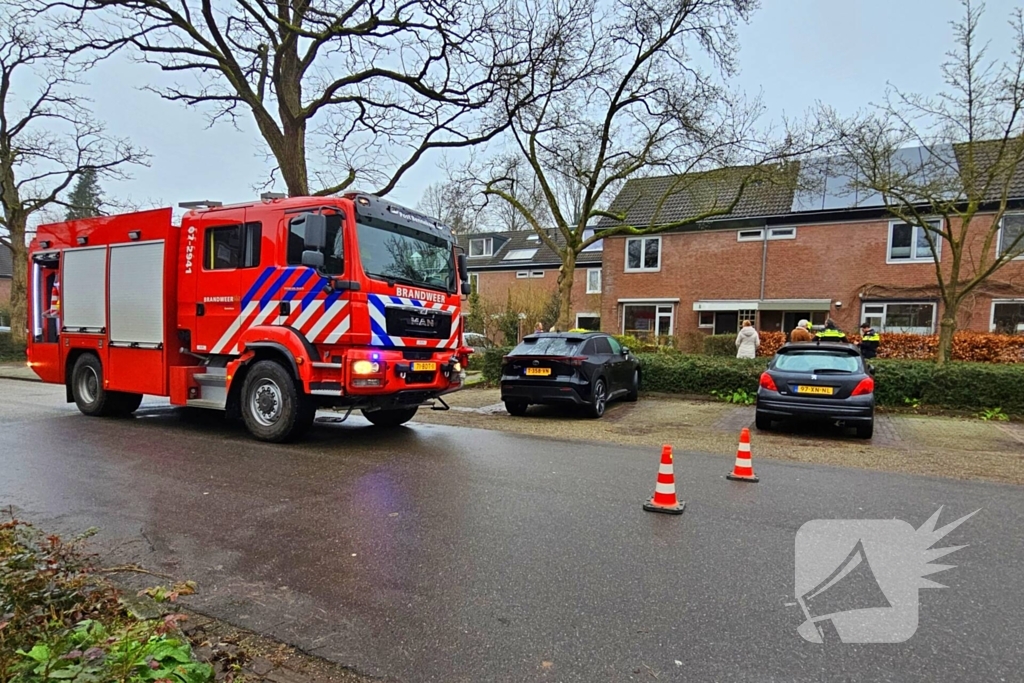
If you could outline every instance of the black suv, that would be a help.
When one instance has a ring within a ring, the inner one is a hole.
[[[756,406],[756,427],[761,430],[770,430],[773,421],[786,419],[836,421],[855,428],[860,438],[871,438],[873,431],[873,418],[875,403],[872,368],[865,364],[856,346],[838,343],[811,342],[787,344],[780,348],[761,377]]]

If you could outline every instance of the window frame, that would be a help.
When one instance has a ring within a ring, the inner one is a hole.
[[[539,279],[545,277],[545,271],[541,270],[535,270],[529,272],[529,277],[532,279]]]
[[[1024,306],[1024,298],[1009,299],[992,299],[990,307],[990,321],[989,330],[992,334],[996,332],[995,317],[995,307],[998,305],[1015,305]],[[1024,334],[1024,332],[1015,332],[1014,334]]]
[[[1024,213],[1016,212],[1005,212],[1000,221],[996,244],[997,253],[996,254],[997,258],[1001,257],[1004,252],[1002,245],[1003,240],[1005,220],[1007,216],[1018,216],[1024,219]],[[1017,261],[1024,260],[1024,237],[1018,245],[1021,250],[1021,254],[1010,259],[1010,261]]]
[[[783,227],[769,228],[767,238],[769,241],[776,240],[785,240],[796,239],[797,235],[797,228],[795,227]],[[783,231],[786,234],[778,234]]]
[[[602,268],[588,268],[586,272],[586,294],[598,294],[602,293]],[[595,272],[597,276],[597,283],[596,288],[592,288],[591,277]]]
[[[624,240],[624,272],[629,273],[654,272],[660,272],[661,268],[662,238],[659,234],[654,236],[641,236],[629,237]],[[643,265],[645,258],[647,240],[656,240],[658,244],[657,257],[658,262],[656,267],[644,267]],[[640,241],[641,247],[641,266],[637,268],[631,268],[629,265],[629,244],[634,241]]]
[[[752,228],[750,229],[746,229],[738,230],[736,234],[737,240],[739,242],[757,242],[764,241],[765,237],[765,229],[756,229]]]
[[[469,274],[469,281],[471,289],[471,293],[479,293],[479,273],[471,272]]]
[[[516,271],[516,279],[528,279],[529,277],[529,271],[522,270],[524,271]]]
[[[698,311],[698,328],[714,328],[715,320],[715,311]],[[701,322],[703,316],[708,315],[710,316],[710,323],[705,323]]]
[[[882,318],[878,326],[872,325],[879,332],[918,334],[924,336],[936,334],[937,322],[938,302],[931,300],[875,300],[861,303],[861,320],[865,322],[869,318]],[[887,329],[888,309],[890,305],[926,305],[932,307],[931,323],[928,332],[903,332]],[[884,309],[881,313],[868,313],[866,308],[880,306]]]
[[[673,336],[676,304],[666,304],[658,302],[645,303],[643,302],[621,303],[622,310],[620,318],[620,334],[626,334],[625,329],[626,308],[631,307],[651,307],[655,308],[655,315],[653,319],[655,324],[653,332],[656,339],[662,336]],[[668,315],[668,333],[659,335],[658,330],[660,317]],[[667,311],[661,310],[666,308],[670,310]]]
[[[886,264],[929,263],[941,262],[942,240],[941,235],[936,242],[936,253],[934,259],[930,252],[924,257],[917,256],[917,230],[922,229],[920,225],[905,222],[904,220],[889,220],[886,253]],[[911,227],[911,256],[907,258],[893,258],[891,254],[894,228],[898,225],[907,225]],[[927,222],[937,224],[940,231],[943,227],[943,219],[928,219]]]
[[[202,272],[221,272],[256,268],[260,266],[262,255],[262,223],[258,221],[247,221],[249,222],[204,226],[203,234]],[[212,231],[234,230],[238,233],[239,241],[238,253],[239,259],[238,265],[227,267],[207,267],[208,252],[210,245],[208,238]],[[252,251],[255,251],[255,262],[246,266],[246,256]],[[252,235],[255,231],[256,236],[255,243],[252,239]],[[256,250],[249,249],[254,242]]]
[[[575,316],[575,328],[581,328],[580,319],[583,318],[593,318],[599,321],[601,317],[599,313],[587,312],[577,312]],[[598,327],[600,327],[600,322],[598,322]]]
[[[467,253],[467,258],[485,258],[493,256],[493,238],[488,237],[486,238],[470,238]],[[484,246],[482,253],[474,255],[473,252],[473,243],[482,243]]]

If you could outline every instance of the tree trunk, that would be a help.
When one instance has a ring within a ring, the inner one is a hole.
[[[559,303],[560,311],[558,325],[559,329],[565,331],[571,329],[575,326],[572,317],[572,294],[576,261],[576,254],[569,251],[563,258],[563,264],[559,271],[558,282]]]
[[[310,194],[305,151],[305,123],[293,125],[286,125],[284,128],[283,147],[275,153],[289,196],[305,196]]]
[[[11,338],[21,345],[27,343],[27,249],[25,243],[25,231],[28,218],[19,211],[11,214],[8,218],[8,225],[10,236],[12,256],[12,280],[10,293],[11,315]]]
[[[943,313],[940,322],[940,330],[938,347],[936,361],[940,366],[952,358],[952,346],[954,334],[956,330],[956,315],[958,307],[958,302],[943,302]]]

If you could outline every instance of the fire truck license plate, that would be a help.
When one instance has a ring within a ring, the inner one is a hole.
[[[548,376],[552,373],[550,368],[538,368],[531,367],[526,369],[525,375],[530,376]]]
[[[831,395],[833,394],[833,387],[813,386],[809,386],[801,385],[797,387],[797,393],[802,394]]]
[[[429,371],[435,371],[437,366],[435,362],[414,362],[412,365],[412,370],[416,372]]]

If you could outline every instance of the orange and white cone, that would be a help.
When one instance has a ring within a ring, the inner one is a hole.
[[[676,494],[673,469],[673,462],[672,447],[668,445],[663,445],[661,460],[655,491],[653,497],[643,504],[643,509],[647,511],[674,514],[683,514],[685,503],[678,500]]]
[[[758,482],[759,478],[755,475],[753,470],[751,456],[750,433],[748,427],[741,430],[736,459],[733,471],[725,477],[734,481]]]

